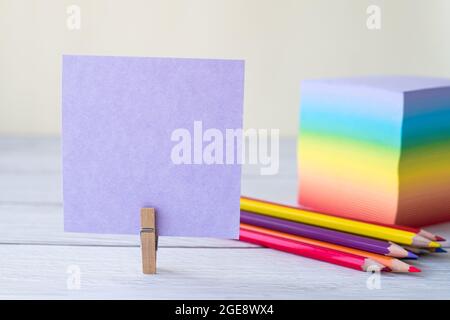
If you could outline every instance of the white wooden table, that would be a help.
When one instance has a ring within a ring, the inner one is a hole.
[[[139,240],[137,236],[120,236],[64,233],[61,190],[61,175],[60,142],[58,138],[37,139],[0,138],[0,298],[7,299],[51,298],[60,299],[100,298],[149,299],[324,299],[422,298],[450,299],[450,254],[430,255],[414,263],[424,270],[421,274],[382,274],[380,284],[382,288],[369,290],[366,284],[368,274],[232,240],[180,238],[161,238],[158,253],[158,274],[154,276],[145,276],[141,273]],[[281,166],[279,175],[269,177],[259,176],[255,168],[244,167],[242,190],[243,195],[265,198],[295,205],[296,187],[295,140],[283,140],[281,146]],[[428,228],[450,239],[450,223]],[[80,271],[80,284],[78,289],[72,273],[75,269]]]

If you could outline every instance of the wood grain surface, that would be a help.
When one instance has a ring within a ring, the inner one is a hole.
[[[5,299],[251,299],[382,299],[450,299],[450,258],[448,254],[429,255],[412,264],[422,268],[423,273],[411,275],[382,274],[378,287],[368,286],[375,275],[368,274],[280,252],[233,240],[160,237],[158,253],[158,275],[142,275],[139,235],[128,236],[63,233],[60,139],[54,138],[29,139],[6,137],[0,139],[0,298]],[[258,167],[247,166],[243,168],[242,195],[271,199],[288,204],[295,204],[297,183],[294,139],[286,139],[281,142],[280,174],[273,176],[260,176]],[[432,230],[450,239],[450,223],[428,227]]]

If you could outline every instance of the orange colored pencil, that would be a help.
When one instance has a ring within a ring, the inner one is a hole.
[[[336,250],[342,252],[353,254],[361,256],[372,259],[389,268],[394,272],[421,272],[421,270],[402,261],[398,259],[391,257],[383,255],[372,253],[357,249],[350,248],[343,246],[330,243],[318,240],[311,239],[286,233],[247,224],[241,223],[240,226],[241,230],[251,231],[280,238],[287,239],[321,247]]]
[[[390,271],[390,269],[379,263],[369,258],[353,254],[342,252],[305,243],[299,241],[295,241],[261,233],[249,230],[240,229],[240,240],[256,244],[278,250],[291,253],[310,258],[327,262],[361,271],[367,271],[372,272],[377,270],[384,271]]]

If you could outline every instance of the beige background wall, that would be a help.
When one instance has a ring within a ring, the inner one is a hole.
[[[246,59],[245,127],[280,128],[283,135],[294,135],[297,130],[300,80],[304,78],[369,74],[412,74],[450,76],[450,1],[444,0],[255,0],[0,0],[0,134],[58,134],[60,130],[60,70],[62,54],[78,54],[223,58]],[[379,5],[382,10],[382,30],[368,30],[366,26],[366,10],[369,4]],[[81,30],[71,32],[66,26],[66,8],[73,3],[81,7]]]

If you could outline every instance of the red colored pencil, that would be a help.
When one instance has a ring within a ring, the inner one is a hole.
[[[370,271],[370,272],[378,270],[383,271],[390,271],[390,269],[372,259],[361,256],[338,251],[301,242],[277,237],[248,230],[240,229],[240,240],[283,251],[314,259],[323,261],[361,271]]]
[[[383,226],[392,228],[411,232],[433,241],[446,241],[446,239],[440,236],[434,234],[428,231],[423,229],[406,226],[401,225],[389,224],[382,223],[369,220],[366,220],[351,218],[353,220]],[[246,198],[252,200],[278,205],[278,203],[273,202],[269,201],[252,198],[250,197],[243,196],[240,198]],[[282,206],[297,208],[300,208],[312,211],[314,211],[309,208],[305,207],[296,207],[285,205]],[[322,211],[318,213],[323,213]],[[333,215],[332,213],[328,215]]]

